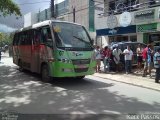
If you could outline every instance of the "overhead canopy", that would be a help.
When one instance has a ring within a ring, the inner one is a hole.
[[[130,25],[132,26],[122,27],[117,27],[113,29],[108,29],[110,28],[96,30],[97,37],[98,36],[107,36],[116,35],[127,34],[132,33],[136,33],[136,25]]]

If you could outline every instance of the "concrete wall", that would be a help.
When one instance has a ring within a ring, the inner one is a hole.
[[[88,21],[88,8],[89,4],[88,6],[88,0],[83,0],[85,1],[81,0],[69,0],[69,10],[71,14],[69,14],[69,19],[67,19],[71,22],[73,22],[73,12],[72,14],[74,6],[75,8],[75,12],[76,10],[75,15],[75,22],[83,25],[88,29],[89,25],[88,24],[89,19]]]
[[[137,33],[137,40],[138,42],[142,42],[143,44],[143,33]]]
[[[24,16],[24,27],[26,27],[31,26],[31,25],[36,23],[37,21],[37,14],[35,13],[30,13],[32,12],[29,13],[25,15]]]

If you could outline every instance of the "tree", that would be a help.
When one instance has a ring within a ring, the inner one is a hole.
[[[21,16],[20,8],[19,8],[17,4],[16,4],[11,0],[0,0],[0,15],[1,13],[4,17],[8,15],[15,14],[17,16]]]
[[[3,47],[5,45],[10,45],[12,43],[13,37],[14,34],[12,33],[1,33],[0,31],[0,47]]]

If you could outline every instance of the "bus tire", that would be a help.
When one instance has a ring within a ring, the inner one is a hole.
[[[86,76],[77,76],[76,79],[81,80]]]
[[[43,65],[41,69],[41,78],[43,82],[48,82],[52,79],[51,78],[49,75],[49,69],[47,65]]]
[[[19,67],[19,71],[22,72],[23,72],[24,68],[23,67],[22,61],[20,59],[18,63]]]

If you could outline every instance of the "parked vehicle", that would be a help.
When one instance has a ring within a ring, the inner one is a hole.
[[[157,51],[158,48],[160,48],[160,46],[154,46],[154,51]]]

